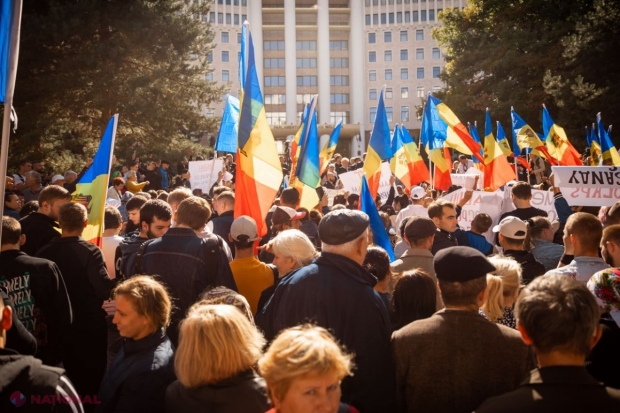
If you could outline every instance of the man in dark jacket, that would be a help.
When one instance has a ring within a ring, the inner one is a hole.
[[[153,160],[148,161],[146,169],[142,171],[145,177],[145,181],[150,183],[144,187],[144,191],[154,190],[158,190],[162,189],[162,179],[160,171],[156,164],[157,163]]]
[[[12,344],[6,340],[7,333],[12,327],[12,308],[4,305],[4,301],[0,298],[0,411],[5,412],[33,411],[40,412],[73,413],[83,413],[81,400],[70,381],[65,375],[63,369],[46,366],[39,360],[31,356],[24,356],[7,347]],[[61,397],[67,402],[57,402]],[[94,402],[90,398],[88,402]]]
[[[283,278],[271,298],[257,318],[257,323],[265,332],[268,339],[272,339],[282,330],[308,321],[329,329],[340,343],[355,355],[356,371],[354,376],[345,378],[342,384],[342,401],[356,407],[361,413],[384,412],[394,412],[394,377],[389,345],[390,325],[388,314],[380,296],[373,288],[377,281],[362,265],[366,253],[369,221],[367,215],[359,211],[343,209],[331,212],[324,217],[319,226],[319,233],[322,243],[323,254],[311,264]]]
[[[22,234],[26,235],[26,240],[20,249],[30,256],[34,256],[40,248],[49,243],[52,239],[60,237],[59,227],[57,223],[59,209],[65,204],[71,201],[71,194],[65,189],[56,185],[50,185],[42,190],[39,196],[39,207],[37,212],[32,213],[20,220]]]
[[[73,380],[80,395],[92,395],[96,394],[106,366],[107,337],[106,313],[102,308],[103,301],[109,298],[114,281],[109,278],[101,250],[95,245],[84,240],[81,235],[87,222],[87,212],[85,207],[78,203],[68,203],[59,210],[59,220],[63,236],[54,240],[39,251],[38,256],[54,261],[62,273],[73,309],[73,323],[66,341],[63,363],[69,377]]]
[[[210,221],[208,225],[211,229],[213,233],[223,238],[228,244],[231,250],[233,258],[235,255],[235,248],[233,243],[229,240],[228,236],[232,224],[234,220],[234,213],[235,195],[233,192],[225,191],[218,195],[217,198],[213,202],[213,208],[217,213],[218,215]]]
[[[508,257],[514,258],[521,265],[522,271],[522,279],[524,284],[527,284],[537,277],[545,274],[545,269],[543,264],[536,260],[534,256],[529,251],[524,250],[523,243],[527,233],[527,225],[520,219],[514,216],[510,216],[503,219],[498,225],[493,228],[493,232],[499,233],[498,240],[503,249],[503,254]]]
[[[583,283],[562,275],[546,275],[536,279],[521,292],[516,303],[515,314],[519,321],[518,328],[525,343],[531,346],[537,357],[539,368],[532,371],[519,388],[509,393],[489,399],[476,409],[476,413],[511,412],[620,412],[620,390],[606,387],[591,376],[584,366],[588,353],[595,346],[601,335],[599,321],[599,307],[594,297]]]
[[[440,199],[431,203],[428,208],[428,215],[433,221],[437,227],[437,232],[435,236],[431,252],[435,256],[439,250],[459,245],[456,238],[450,234],[454,233],[457,227],[457,215],[456,206],[452,203]]]
[[[413,322],[392,334],[392,345],[396,376],[397,407],[396,412],[440,412],[461,413],[470,412],[486,399],[515,389],[534,364],[528,349],[522,341],[518,332],[508,327],[490,322],[479,315],[479,308],[484,302],[486,294],[486,274],[496,270],[482,253],[469,247],[458,246],[442,249],[435,257],[434,266],[443,301],[446,307],[429,318]]]
[[[175,380],[174,368],[173,347],[165,332],[166,327],[170,319],[171,304],[169,296],[162,284],[148,276],[136,276],[118,285],[114,292],[116,307],[114,322],[124,340],[123,345],[114,362],[102,380],[99,396],[102,404],[98,406],[97,412],[164,412],[164,396],[167,386]]]
[[[2,240],[0,258],[0,285],[6,288],[9,295],[18,305],[14,306],[14,312],[22,323],[30,333],[35,335],[38,343],[37,357],[43,360],[47,365],[55,365],[61,362],[61,354],[62,342],[67,336],[72,320],[72,309],[64,282],[59,269],[52,261],[29,256],[18,249],[25,240],[25,236],[21,234],[20,223],[11,217],[2,217]]]
[[[198,197],[191,197],[181,202],[178,209],[176,226],[170,229],[161,237],[144,244],[138,252],[135,266],[137,274],[157,274],[159,279],[166,287],[175,304],[170,327],[166,332],[175,346],[178,342],[178,324],[185,316],[186,311],[199,299],[201,293],[209,286],[223,286],[238,291],[228,261],[228,257],[223,246],[223,240],[215,234],[203,239],[197,235],[202,232],[210,216],[210,211],[207,201]]]

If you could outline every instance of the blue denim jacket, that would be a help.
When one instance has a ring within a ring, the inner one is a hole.
[[[565,275],[584,283],[584,284],[588,282],[592,275],[599,271],[606,269],[611,267],[601,258],[597,257],[578,256],[568,265],[548,272],[544,275],[555,274]]]
[[[532,241],[535,246],[531,251],[535,258],[544,265],[546,271],[548,271],[557,268],[560,259],[564,252],[563,246],[543,239],[533,239]]]

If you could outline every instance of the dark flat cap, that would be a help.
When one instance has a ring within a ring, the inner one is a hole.
[[[453,282],[465,282],[485,276],[489,273],[495,271],[495,268],[482,253],[475,249],[463,246],[451,247],[440,250],[435,256],[434,261],[434,267],[436,274],[438,280]]]
[[[428,238],[436,234],[437,228],[434,222],[429,218],[417,216],[413,216],[407,223],[405,227],[405,235],[409,241],[414,241],[423,239]]]
[[[352,241],[361,236],[369,225],[369,219],[366,214],[358,210],[340,209],[326,214],[321,220],[318,228],[320,240],[329,245],[340,245]]]

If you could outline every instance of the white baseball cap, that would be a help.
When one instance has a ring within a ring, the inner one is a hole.
[[[423,199],[426,197],[426,190],[420,186],[416,186],[411,189],[411,198],[416,200]]]
[[[527,232],[527,226],[525,222],[518,218],[513,216],[508,216],[503,219],[500,223],[493,228],[493,232],[498,232],[502,235],[509,238],[521,240],[521,239],[525,239]]]
[[[230,234],[233,240],[240,241],[238,237],[244,235],[248,237],[247,241],[256,241],[260,239],[258,235],[257,225],[255,221],[252,217],[246,216],[241,216],[236,218],[231,225]]]

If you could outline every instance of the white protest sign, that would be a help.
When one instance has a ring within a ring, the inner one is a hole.
[[[610,206],[620,199],[620,168],[613,166],[553,166],[554,184],[561,189],[563,195],[569,205],[594,206]]]
[[[468,173],[466,174],[451,174],[452,185],[453,184],[469,190],[475,189],[473,188],[476,177],[480,176],[477,189],[479,190],[482,189],[481,187],[483,179],[481,175],[476,173]]]
[[[345,190],[350,194],[360,194],[361,178],[363,174],[363,169],[357,169],[357,170],[340,174],[339,177]],[[391,172],[389,163],[383,161],[382,166],[382,171],[379,189],[378,192],[381,197],[382,202],[386,201],[389,195],[390,185],[389,181],[391,176]]]
[[[557,219],[557,214],[554,203],[554,195],[552,191],[547,191],[532,189],[532,193],[531,206],[547,211],[549,220],[552,222]],[[502,210],[502,213],[508,212],[516,209],[512,201],[511,190],[512,186],[506,186],[504,193],[504,202]]]
[[[471,230],[471,222],[475,216],[481,213],[486,213],[493,219],[493,226],[497,224],[502,213],[502,208],[504,197],[503,191],[498,190],[494,192],[474,191],[472,197],[463,207],[458,222],[459,227],[464,230]],[[461,201],[467,189],[462,188],[441,198],[457,205]],[[489,242],[493,243],[494,235],[490,229],[484,235]]]
[[[345,190],[341,189],[330,189],[324,188],[325,193],[328,197],[328,206],[333,206],[334,196],[344,194]]]
[[[215,182],[217,181],[218,173],[222,171],[223,167],[223,162],[220,158],[215,160],[199,161],[191,161],[188,168],[190,175],[190,181],[192,189],[202,189],[203,193],[208,193]]]

